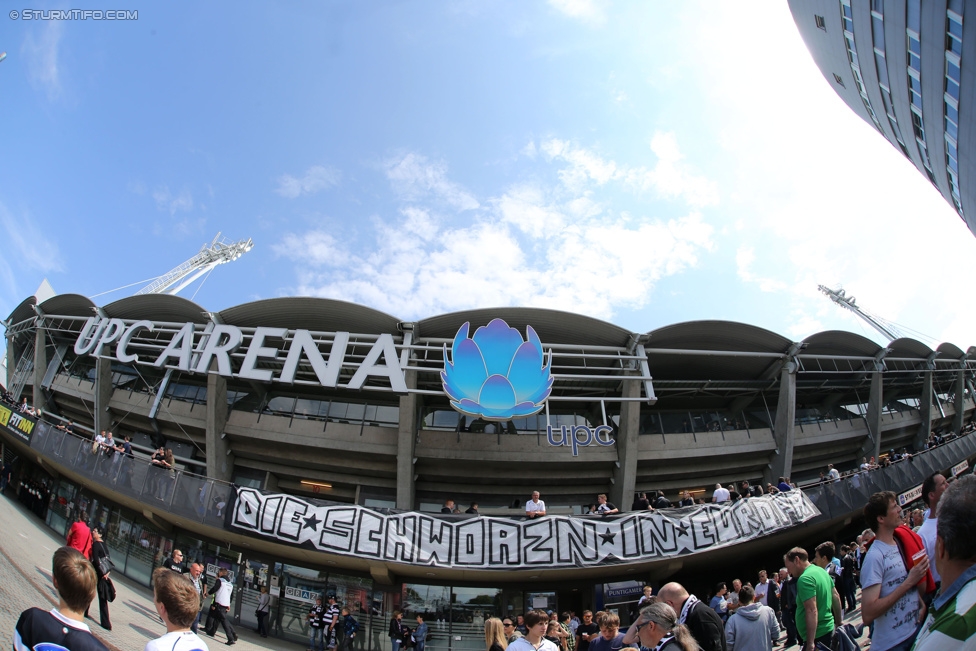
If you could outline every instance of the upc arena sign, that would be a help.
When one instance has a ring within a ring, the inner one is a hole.
[[[229,357],[243,346],[244,332],[234,325],[216,324],[204,326],[190,322],[184,324],[155,359],[146,360],[130,350],[133,338],[142,331],[153,332],[157,326],[147,319],[128,324],[121,319],[89,317],[75,343],[74,350],[77,355],[91,354],[97,357],[104,355],[106,348],[114,346],[116,359],[127,364],[150,364],[159,368],[175,363],[178,370],[206,374],[214,361],[219,375],[266,382],[294,383],[299,363],[304,358],[311,366],[322,387],[336,387],[350,339],[350,332],[336,332],[328,351],[324,356],[310,331],[301,329],[291,331],[284,328],[256,327],[239,369],[235,374]],[[345,388],[359,390],[370,376],[387,378],[393,391],[406,394],[407,388],[392,334],[380,334]],[[270,370],[257,368],[262,360],[276,359],[283,351],[285,358],[281,371],[276,375]],[[285,351],[267,344],[270,339],[284,340],[289,331],[293,334]],[[196,335],[204,335],[201,346],[195,346]]]

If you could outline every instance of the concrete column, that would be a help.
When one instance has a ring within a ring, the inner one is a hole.
[[[227,379],[216,373],[215,361],[207,377],[206,445],[207,461],[207,477],[224,481],[232,481],[234,465],[234,459],[229,440],[223,438],[228,415],[227,394]]]
[[[955,385],[955,398],[954,402],[955,412],[953,418],[953,423],[952,427],[954,432],[958,434],[961,433],[963,425],[965,412],[965,405],[964,396],[966,387],[965,380],[965,370],[958,370]]]
[[[410,393],[400,397],[399,410],[399,420],[397,450],[397,462],[396,507],[402,510],[411,510],[415,508],[416,493],[415,484],[415,465],[413,461],[416,455],[416,442],[418,435],[418,415],[422,405],[422,401],[419,395]],[[411,389],[416,389],[416,371],[407,370],[404,374],[407,387]]]
[[[14,339],[10,336],[6,336],[6,369],[5,386],[9,390],[12,385],[15,368],[17,362],[14,349]]]
[[[772,458],[763,473],[764,482],[776,484],[780,476],[787,477],[791,476],[795,442],[795,415],[796,405],[795,401],[797,365],[795,361],[786,361],[780,374],[780,384],[773,433],[776,449]]]
[[[112,424],[112,418],[109,408],[109,404],[113,393],[111,363],[111,359],[101,357],[96,359],[95,372],[94,403],[94,429],[96,433],[110,429]]]
[[[617,465],[613,471],[614,484],[611,490],[611,501],[621,509],[626,509],[628,504],[632,502],[632,496],[636,489],[637,467],[638,463],[640,402],[634,401],[621,402],[620,421],[616,439]],[[622,398],[640,398],[641,381],[625,379],[622,384]]]
[[[932,405],[933,377],[931,371],[926,371],[924,376],[919,408],[921,420],[919,427],[913,442],[913,446],[916,452],[922,450],[932,430]]]
[[[43,379],[47,370],[47,338],[45,330],[40,326],[35,329],[35,346],[33,376],[33,388],[32,405],[37,409],[46,410],[46,398],[42,386]]]
[[[877,460],[880,456],[883,389],[883,374],[879,369],[872,373],[868,406],[866,420],[868,435],[862,446],[858,458],[865,456],[874,456]]]

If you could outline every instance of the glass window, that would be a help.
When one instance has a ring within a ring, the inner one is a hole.
[[[883,19],[876,16],[872,16],[873,39],[875,48],[884,52],[885,47],[884,42],[884,23]]]
[[[951,60],[947,59],[946,64],[946,73],[947,77],[956,81],[960,81],[961,77],[960,69],[958,64]]]
[[[958,126],[947,117],[945,119],[945,130],[946,134],[954,139],[958,139]]]
[[[913,30],[917,33],[920,29],[920,0],[908,0],[906,9],[907,19],[907,24],[908,28]]]
[[[959,88],[959,83],[952,79],[947,76],[945,86],[946,92],[949,96],[958,101],[960,95]]]
[[[267,409],[276,414],[281,415],[290,415],[293,413],[296,399],[294,397],[284,396],[276,396],[269,401]]]

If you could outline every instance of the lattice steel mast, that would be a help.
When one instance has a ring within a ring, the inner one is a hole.
[[[818,289],[838,305],[853,312],[887,338],[889,342],[904,336],[891,324],[878,317],[869,314],[856,305],[856,300],[854,296],[847,296],[844,289],[834,290],[823,285],[818,285]]]
[[[236,260],[253,247],[253,239],[242,240],[232,243],[220,241],[221,234],[219,231],[209,246],[204,244],[199,253],[168,272],[160,276],[138,291],[136,295],[165,293],[174,295],[203,275],[218,265]]]

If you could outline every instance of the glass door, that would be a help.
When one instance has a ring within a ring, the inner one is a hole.
[[[261,559],[242,557],[239,588],[239,619],[241,626],[257,630],[257,618],[255,614],[262,589],[270,591],[270,564]],[[274,618],[274,603],[268,620],[269,624]]]

